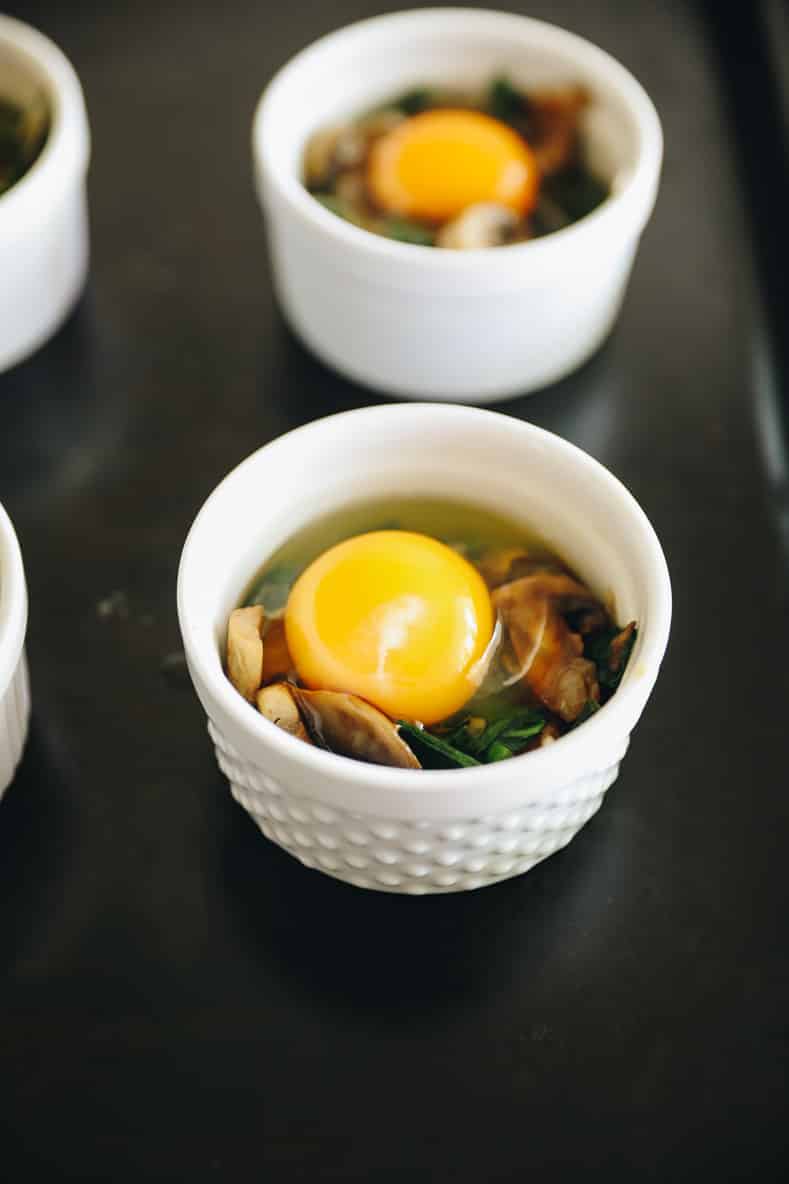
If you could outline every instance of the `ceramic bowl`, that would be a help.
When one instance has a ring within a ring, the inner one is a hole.
[[[483,403],[531,391],[566,375],[590,356],[606,337],[618,313],[639,240],[655,201],[662,155],[661,127],[652,102],[632,75],[609,55],[582,38],[551,25],[516,15],[468,9],[427,9],[374,18],[330,34],[297,55],[274,77],[260,100],[252,129],[256,185],[265,214],[275,285],[281,307],[293,330],[320,358],[350,378],[392,395]],[[612,194],[596,211],[567,228],[528,243],[482,250],[451,251],[397,243],[358,228],[330,213],[307,192],[299,179],[305,142],[316,129],[357,114],[417,84],[431,83],[477,88],[501,72],[526,89],[582,82],[593,98],[582,122],[591,165],[611,183]]]
[[[29,683],[24,648],[27,619],[27,592],[20,549],[12,524],[5,510],[0,504],[0,798],[9,785],[21,756],[27,733],[30,709]]]
[[[9,17],[0,16],[0,96],[26,104],[38,91],[45,93],[51,109],[51,126],[43,151],[28,172],[0,197],[0,373],[28,356],[53,334],[71,310],[82,289],[88,267],[88,243],[85,183],[89,153],[88,125],[81,88],[75,72],[60,50],[48,39],[28,25]]]
[[[538,428],[492,412],[443,404],[401,404],[355,411],[320,420],[275,440],[249,457],[215,489],[196,518],[183,549],[178,580],[178,613],[190,675],[207,715],[217,757],[235,795],[268,837],[308,865],[362,887],[417,894],[470,889],[519,874],[567,843],[596,810],[617,774],[631,734],[652,690],[668,638],[671,609],[670,583],[661,547],[645,515],[628,491],[600,464],[570,444]],[[488,766],[446,771],[401,770],[359,763],[306,745],[272,725],[238,695],[224,675],[222,661],[227,619],[255,571],[287,538],[324,513],[369,500],[404,496],[449,497],[505,513],[540,531],[601,596],[612,596],[619,621],[638,620],[639,637],[618,693],[591,719],[548,747]]]

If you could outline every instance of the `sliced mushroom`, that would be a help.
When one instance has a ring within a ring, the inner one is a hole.
[[[386,108],[373,113],[361,120],[356,125],[357,129],[367,138],[368,142],[374,139],[386,134],[403,122],[406,117],[405,112],[395,108]]]
[[[334,150],[341,130],[333,126],[319,130],[308,141],[305,149],[303,163],[305,183],[312,188],[321,188],[331,181],[334,168]]]
[[[489,587],[493,589],[521,578],[541,572],[569,575],[568,569],[557,559],[531,554],[522,547],[503,547],[487,549],[476,563]]]
[[[258,709],[263,716],[288,733],[308,743],[311,742],[289,684],[280,681],[265,687],[258,692],[256,701]]]
[[[533,580],[532,589],[534,594],[541,594],[555,602],[560,612],[564,615],[573,617],[572,630],[583,635],[605,626],[608,622],[608,614],[599,600],[590,590],[557,564],[542,562],[530,571],[513,566],[512,572],[514,579],[528,576]]]
[[[321,690],[309,691],[294,687],[290,690],[300,710],[308,731],[317,742],[337,753],[371,763],[404,768],[420,768],[419,762],[411,750],[399,735],[393,721],[377,708],[357,696],[347,693]]]
[[[509,242],[517,230],[518,222],[516,214],[505,206],[495,203],[478,203],[468,207],[459,215],[444,226],[437,236],[436,245],[443,248],[460,249],[477,249],[498,246]]]
[[[279,679],[283,679],[293,672],[294,667],[287,643],[284,619],[280,617],[270,621],[264,635],[264,641],[262,671],[262,683],[267,684]]]
[[[353,210],[358,212],[367,206],[367,196],[365,175],[362,169],[355,169],[341,173],[337,178],[334,188],[334,193],[339,201],[346,204]]]
[[[368,135],[357,125],[343,124],[321,129],[315,133],[307,143],[303,158],[304,180],[309,188],[320,189],[330,186],[338,172],[355,168],[363,162],[366,154]]]
[[[620,675],[624,664],[629,654],[632,638],[636,628],[635,620],[626,625],[610,642],[609,649],[608,665],[612,674],[616,676]]]
[[[512,580],[511,572],[512,566],[518,561],[528,560],[528,554],[523,548],[515,547],[486,548],[475,564],[491,590]]]
[[[588,95],[582,87],[568,87],[558,91],[540,93],[530,96],[529,115],[533,138],[531,145],[543,176],[549,176],[571,163],[576,150],[578,139],[578,123],[580,112],[588,104]]]
[[[519,674],[530,689],[547,707],[568,722],[574,721],[581,713],[587,701],[599,701],[599,690],[594,663],[583,657],[583,644],[580,635],[571,631],[560,611],[559,597],[550,595],[550,581],[584,587],[569,577],[552,573],[542,573],[517,580],[498,588],[493,594],[493,603],[503,620],[519,667]]]
[[[235,609],[231,614],[228,622],[227,643],[227,670],[229,679],[242,696],[249,701],[253,701],[262,683],[263,653],[262,629],[264,618],[264,609],[259,605]]]

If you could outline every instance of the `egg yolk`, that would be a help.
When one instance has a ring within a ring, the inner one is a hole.
[[[494,620],[490,596],[482,577],[466,560],[444,544],[421,534],[401,531],[378,531],[348,539],[325,552],[302,573],[290,592],[285,615],[286,640],[298,675],[308,687],[356,693],[393,717],[435,723],[460,709],[478,686],[480,662],[492,637]]]
[[[495,202],[508,207],[520,215],[526,214],[536,202],[539,179],[539,171],[534,154],[522,138],[508,126],[481,112],[457,109],[437,109],[408,118],[373,144],[368,165],[368,186],[374,202],[391,213],[440,221],[455,217],[472,203]]]

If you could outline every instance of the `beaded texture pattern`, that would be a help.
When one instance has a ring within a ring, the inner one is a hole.
[[[27,665],[24,652],[6,690],[0,697],[0,798],[10,783],[22,754],[27,734],[30,711],[30,697]]]
[[[520,809],[471,819],[401,820],[347,811],[298,795],[237,752],[210,720],[209,729],[220,767],[229,780],[233,797],[253,818],[265,836],[310,867],[361,888],[415,895],[453,892],[479,888],[521,874],[566,845],[599,808],[606,790],[618,776],[619,762],[602,771],[575,779],[539,802],[525,802]]]

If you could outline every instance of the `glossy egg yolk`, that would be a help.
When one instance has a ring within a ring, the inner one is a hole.
[[[285,623],[288,646],[297,672],[307,687],[352,692],[368,700],[393,717],[435,723],[460,709],[478,686],[480,664],[493,632],[494,618],[489,592],[479,573],[462,557],[442,543],[421,534],[401,531],[380,531],[357,536],[332,547],[307,568],[292,587],[286,609]]]
[[[455,217],[471,204],[482,202],[497,202],[523,216],[532,208],[537,198],[539,173],[534,154],[520,136],[506,125],[480,112],[457,109],[439,109],[422,113],[405,120],[373,144],[368,164],[368,186],[374,201],[389,213],[438,221]]]

